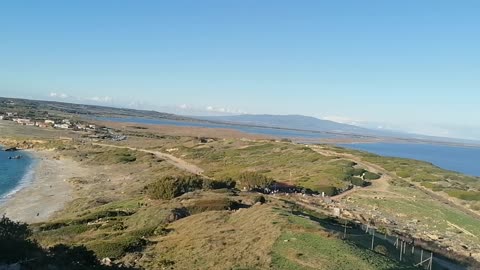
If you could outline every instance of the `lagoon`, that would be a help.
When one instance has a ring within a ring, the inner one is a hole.
[[[341,144],[340,146],[351,149],[364,151],[383,156],[405,158],[419,160],[429,162],[441,168],[462,173],[467,175],[476,176],[480,176],[480,147],[472,147],[450,146],[434,144],[397,143],[356,143],[354,144]]]

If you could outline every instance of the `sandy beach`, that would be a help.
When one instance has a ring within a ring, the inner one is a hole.
[[[63,208],[65,204],[73,199],[73,187],[67,180],[73,177],[85,175],[85,169],[80,166],[77,162],[67,159],[63,159],[58,160],[54,158],[56,152],[50,151],[32,151],[31,153],[37,160],[34,170],[33,180],[25,187],[0,204],[0,215],[4,214],[8,217],[13,220],[32,223],[45,221],[55,213]]]

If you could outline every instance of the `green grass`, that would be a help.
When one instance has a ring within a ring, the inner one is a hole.
[[[446,189],[445,192],[450,196],[458,198],[463,200],[470,201],[480,201],[480,192],[476,191],[468,191],[452,189]]]
[[[283,213],[287,216],[288,224],[281,236],[275,243],[273,247],[272,260],[272,268],[285,270],[296,269],[340,269],[345,270],[368,269],[416,269],[412,267],[402,265],[382,255],[367,249],[361,248],[347,241],[343,241],[335,236],[325,232],[323,228],[315,222],[308,219],[292,215],[288,213]]]
[[[207,144],[209,146],[201,145],[179,146],[179,154],[186,155],[185,158],[193,162],[197,162],[199,166],[205,169],[205,174],[216,179],[223,179],[234,178],[246,171],[256,171],[274,179],[275,181],[284,182],[297,185],[314,190],[320,191],[320,188],[329,187],[345,188],[349,183],[343,180],[352,174],[354,163],[349,161],[339,160],[319,154],[307,147],[287,143],[269,142],[246,142],[236,141],[232,143],[229,141],[218,141]]]

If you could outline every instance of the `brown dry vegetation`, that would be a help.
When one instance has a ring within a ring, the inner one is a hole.
[[[287,211],[288,207],[280,200],[270,197],[265,205],[254,205],[259,194],[239,192],[227,189],[215,190],[197,190],[169,200],[153,200],[147,195],[145,187],[167,176],[189,175],[188,173],[153,154],[129,149],[113,148],[79,140],[59,142],[50,138],[59,134],[41,134],[34,138],[41,138],[46,142],[35,147],[55,148],[59,156],[73,158],[91,172],[88,176],[69,179],[75,189],[75,199],[68,204],[65,210],[55,215],[50,222],[34,225],[36,238],[44,247],[62,243],[73,245],[84,245],[95,252],[99,258],[108,257],[126,265],[150,269],[330,269],[354,269],[357,265],[364,269],[400,269],[398,264],[376,253],[363,250],[329,233],[319,224]],[[219,180],[234,178],[247,171],[254,171],[272,178],[277,181],[295,184],[321,191],[325,187],[343,188],[350,183],[346,180],[360,165],[345,157],[323,155],[305,146],[284,142],[265,140],[246,140],[218,136],[204,143],[199,137],[209,135],[201,133],[190,136],[179,136],[187,130],[181,129],[178,134],[158,126],[145,129],[132,128],[138,133],[131,133],[129,139],[123,142],[103,142],[114,145],[152,150],[170,154],[202,168],[206,176]],[[388,181],[380,178],[379,182],[392,197],[406,195],[397,189],[391,189]],[[372,204],[371,197],[364,201],[358,199],[362,206]],[[374,167],[371,172],[384,173]],[[386,208],[389,203],[375,205]],[[474,227],[478,220],[469,220]],[[342,150],[326,147],[333,152]],[[345,256],[338,259],[339,251]],[[376,188],[366,192],[379,192]],[[16,138],[11,134],[3,137]],[[21,130],[29,127],[14,127]]]

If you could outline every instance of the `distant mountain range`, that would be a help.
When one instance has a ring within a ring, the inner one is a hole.
[[[265,114],[261,115],[253,115],[218,116],[195,117],[199,119],[218,122],[237,124],[260,126],[291,129],[324,132],[340,133],[364,135],[377,136],[387,136],[387,134],[393,136],[394,132],[384,132],[336,122],[328,120],[324,120],[313,117],[300,115],[269,115]]]
[[[476,141],[460,139],[440,137],[413,134],[399,131],[381,130],[370,129],[347,124],[344,124],[328,120],[324,120],[313,117],[300,115],[270,115],[266,114],[258,115],[247,114],[245,115],[221,116],[215,116],[193,117],[202,120],[234,124],[261,126],[279,128],[303,130],[311,131],[361,135],[370,136],[420,140],[467,144],[480,144],[480,141]]]

